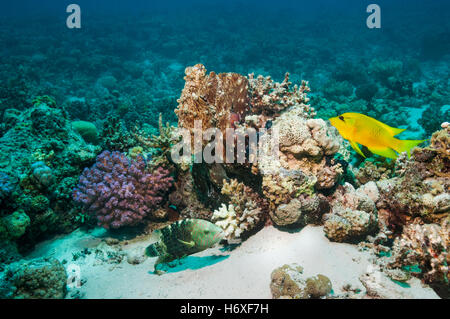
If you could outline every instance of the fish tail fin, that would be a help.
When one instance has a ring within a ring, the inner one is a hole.
[[[395,149],[398,153],[407,152],[409,158],[411,154],[410,153],[411,149],[416,146],[427,140],[399,140],[398,147]]]

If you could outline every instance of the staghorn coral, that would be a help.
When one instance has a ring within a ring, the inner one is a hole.
[[[314,109],[305,104],[309,101],[307,94],[310,90],[306,81],[302,81],[300,86],[295,85],[291,90],[290,86],[293,84],[289,81],[289,73],[286,73],[282,83],[274,82],[270,76],[264,77],[261,75],[255,77],[253,73],[248,76],[249,88],[249,94],[252,114],[262,115],[270,117],[276,116],[282,111],[292,106],[297,106],[301,108],[307,116],[314,116]]]
[[[238,240],[242,234],[251,230],[257,226],[262,222],[264,222],[267,216],[267,205],[265,200],[248,187],[234,179],[230,181],[223,180],[222,193],[230,198],[230,203],[227,207],[224,203],[219,209],[214,211],[213,215],[211,220],[214,222],[220,227],[225,230],[226,234],[225,238],[229,241]]]
[[[168,172],[162,168],[158,168],[151,173],[147,171],[145,160],[141,156],[134,160],[129,160],[123,153],[105,151],[97,157],[97,163],[90,169],[86,168],[80,178],[78,186],[74,191],[74,200],[84,205],[85,210],[97,216],[98,224],[106,228],[117,228],[125,226],[133,226],[140,223],[163,201],[163,197],[172,184],[173,178],[167,176]]]
[[[178,102],[178,106],[175,112],[178,117],[178,125],[180,128],[193,129],[195,120],[201,120],[203,130],[210,128],[218,128],[223,132],[234,124],[234,122],[244,118],[249,107],[248,90],[248,80],[243,76],[236,73],[225,73],[217,74],[212,72],[207,76],[206,69],[201,63],[185,69],[185,85]]]
[[[427,283],[440,287],[446,287],[447,291],[447,296],[450,292],[450,274],[449,270],[450,258],[450,218],[443,221],[441,225],[435,224],[426,224],[422,225],[416,224],[412,224],[405,227],[401,236],[395,239],[392,251],[392,256],[387,267],[394,268],[419,266],[420,272],[412,274],[419,276]]]

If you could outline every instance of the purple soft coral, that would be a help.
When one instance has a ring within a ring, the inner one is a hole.
[[[163,200],[163,195],[171,186],[173,181],[172,177],[168,177],[168,171],[160,167],[152,173],[147,172],[144,159],[140,156],[135,160],[129,160],[123,153],[104,151],[97,158],[96,164],[90,169],[86,168],[80,177],[78,186],[74,191],[74,200],[83,204],[87,211],[97,216],[98,224],[106,228],[116,228],[137,225]]]

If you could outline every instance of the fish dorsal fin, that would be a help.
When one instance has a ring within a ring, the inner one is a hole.
[[[359,113],[346,113],[345,112],[344,117],[348,118],[347,122],[353,118],[354,122],[357,117],[361,117],[369,120],[372,121],[378,125],[384,130],[391,136],[394,136],[399,134],[406,130],[407,129],[395,128],[390,126],[376,119],[366,115]],[[355,123],[349,123],[353,125]]]
[[[366,157],[361,150],[356,142],[352,141],[349,141],[352,148],[359,154],[365,158],[366,158]]]
[[[179,242],[188,247],[191,248],[195,246],[195,242],[193,241],[187,242],[180,239],[178,239]]]

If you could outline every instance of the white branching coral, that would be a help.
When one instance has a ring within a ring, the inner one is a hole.
[[[212,220],[215,224],[223,229],[225,234],[224,238],[229,242],[238,242],[242,234],[243,233],[250,230],[255,226],[261,221],[261,208],[255,207],[250,201],[248,204],[249,207],[244,209],[244,211],[239,215],[236,213],[235,206],[231,204],[228,205],[228,207],[224,204],[217,210],[214,211],[212,218]]]
[[[212,220],[218,226],[224,229],[225,237],[229,242],[239,240],[239,239],[243,233],[251,230],[257,225],[264,220],[267,215],[267,203],[249,188],[236,180],[226,181],[225,179],[222,190],[222,194],[227,195],[230,199],[230,203],[228,206],[224,204],[217,210],[213,212]]]
[[[220,208],[213,213],[212,220],[215,224],[223,229],[225,234],[224,238],[230,238],[235,236],[235,232],[238,228],[236,213],[232,204],[228,205],[222,204]]]

